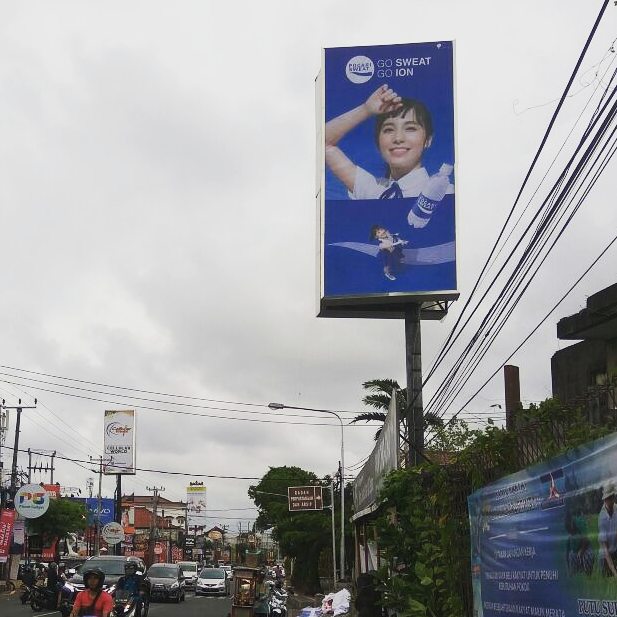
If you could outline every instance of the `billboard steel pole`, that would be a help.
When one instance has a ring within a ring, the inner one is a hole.
[[[407,436],[409,443],[408,463],[415,466],[421,461],[424,444],[424,424],[422,394],[422,370],[421,347],[421,333],[420,304],[411,304],[405,312],[406,375],[407,385],[407,408],[405,414],[407,426]]]

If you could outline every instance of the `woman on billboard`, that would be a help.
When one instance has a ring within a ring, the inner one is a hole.
[[[433,139],[433,122],[430,112],[424,103],[416,99],[401,97],[385,83],[371,94],[364,103],[328,121],[325,126],[325,160],[334,175],[346,186],[350,199],[383,199],[417,197],[426,190],[428,183],[438,177],[444,194],[455,192],[448,179],[452,166],[444,165],[437,175],[430,179],[422,161],[424,151],[430,147]],[[385,176],[377,178],[353,162],[338,146],[339,141],[357,126],[372,117],[376,117],[375,132],[375,141],[385,165]],[[423,227],[428,221],[415,225],[410,215],[409,223],[416,227]]]

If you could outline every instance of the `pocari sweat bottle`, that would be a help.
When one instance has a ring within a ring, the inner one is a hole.
[[[410,226],[417,228],[422,228],[426,226],[430,219],[434,210],[439,204],[444,197],[450,184],[449,177],[453,170],[453,166],[448,164],[443,164],[438,173],[430,177],[422,191],[413,204],[408,216],[408,222]]]

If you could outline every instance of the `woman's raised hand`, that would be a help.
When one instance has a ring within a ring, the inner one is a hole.
[[[370,114],[375,115],[394,111],[401,106],[401,97],[386,84],[384,84],[371,94],[364,104],[365,107]]]

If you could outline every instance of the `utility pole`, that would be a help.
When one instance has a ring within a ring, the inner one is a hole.
[[[115,522],[122,524],[122,474],[116,474],[115,515]],[[114,546],[114,554],[121,555],[122,551],[122,543],[119,543]]]
[[[334,482],[331,482],[330,487],[331,506],[330,504],[331,512],[332,541],[332,549],[333,571],[333,588],[335,588],[337,583],[336,564],[336,548],[335,525],[335,519],[334,496]]]
[[[411,466],[416,466],[421,462],[424,446],[424,424],[422,394],[422,369],[421,346],[421,304],[411,304],[405,312],[406,367],[407,405],[405,412],[409,452],[407,463]]]
[[[0,508],[4,507],[5,492],[4,479],[4,468],[2,456],[2,448],[5,443],[6,434],[8,430],[8,411],[5,411],[2,405],[0,405]]]
[[[14,445],[11,473],[11,483],[9,492],[11,499],[13,499],[17,490],[17,459],[19,446],[20,422],[22,410],[27,409],[36,409],[37,399],[34,399],[34,406],[23,406],[20,399],[18,399],[18,406],[6,406],[4,399],[2,402],[1,408],[6,410],[13,409],[17,411]]]
[[[156,533],[157,513],[159,493],[164,492],[165,488],[156,486],[151,488],[147,486],[147,490],[153,492],[153,511],[150,529],[148,551],[149,561],[148,566],[154,562],[154,542]]]
[[[94,551],[96,556],[100,556],[100,530],[101,498],[102,486],[103,464],[103,457],[99,455],[98,460],[99,469],[98,472],[99,479],[98,484],[97,509],[95,523],[95,542]],[[91,461],[96,460],[91,457],[90,458]]]
[[[88,490],[89,494],[89,498],[92,498],[93,494],[93,487],[94,483],[93,478],[89,477],[86,482],[86,489]]]

